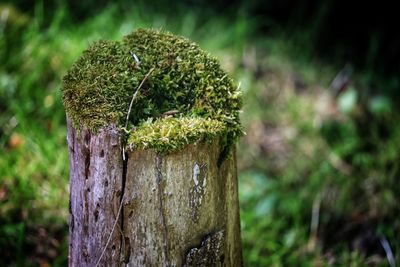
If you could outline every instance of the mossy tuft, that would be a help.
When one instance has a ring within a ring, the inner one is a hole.
[[[184,117],[180,118],[168,117],[154,121],[153,119],[149,119],[141,124],[137,129],[131,133],[128,142],[133,149],[146,149],[153,148],[160,152],[167,152],[179,149],[188,144],[193,143],[199,140],[211,141],[215,137],[225,133],[226,129],[225,124],[217,120],[207,119],[199,117],[190,118]]]
[[[181,148],[187,144],[210,139],[216,136],[221,136],[226,151],[242,133],[239,117],[239,110],[241,106],[241,96],[230,77],[222,70],[216,58],[201,50],[198,45],[185,38],[174,35],[166,31],[149,29],[140,29],[124,37],[121,42],[101,41],[91,44],[63,78],[62,97],[67,114],[77,129],[83,126],[95,131],[100,128],[110,124],[116,124],[122,128],[127,123],[129,136],[127,145],[132,148],[145,149],[151,148],[164,153]],[[130,101],[137,90],[129,117],[126,123]],[[144,81],[143,86],[139,86]]]

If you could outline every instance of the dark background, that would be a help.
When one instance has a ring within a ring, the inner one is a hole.
[[[214,16],[221,16],[233,18],[243,16],[255,21],[254,34],[261,35],[275,34],[283,31],[298,38],[306,38],[317,56],[331,62],[333,61],[342,64],[349,62],[360,68],[373,72],[377,75],[387,77],[399,75],[400,71],[400,35],[397,27],[398,21],[398,10],[394,1],[361,1],[329,0],[325,1],[311,0],[292,1],[288,0],[248,1],[225,1],[221,0],[211,1],[192,0],[194,1],[181,1],[179,5],[172,5],[167,1],[158,1],[153,5],[148,5],[149,16],[153,10],[173,15],[178,10],[195,10],[202,14],[205,21]],[[66,5],[71,20],[78,22],[95,15],[109,2],[105,0],[95,1],[79,1],[73,0],[65,3],[61,1],[43,1],[46,21],[51,21],[54,9],[61,5]],[[35,5],[34,1],[17,0],[13,3],[25,12],[32,13]],[[132,5],[131,1],[120,1],[119,7],[122,11]],[[297,36],[299,32],[306,36]]]
[[[139,27],[160,27],[185,36],[199,43],[202,48],[219,58],[222,66],[234,79],[243,92],[244,104],[241,119],[246,133],[237,146],[243,252],[246,266],[392,266],[400,264],[400,189],[399,185],[400,171],[400,35],[398,29],[398,10],[392,1],[319,1],[315,0],[223,1],[181,1],[177,4],[162,0],[113,2],[102,0],[15,1],[0,2],[0,266],[66,266],[68,246],[68,162],[65,117],[60,90],[62,78],[88,45],[100,39],[120,40],[122,36]]]

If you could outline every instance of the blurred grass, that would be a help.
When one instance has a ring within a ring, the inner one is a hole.
[[[239,13],[235,20],[203,13],[198,10],[156,10],[143,3],[133,6],[112,4],[101,10],[94,16],[78,22],[74,20],[65,5],[61,4],[50,17],[45,16],[43,3],[37,2],[32,14],[24,14],[12,5],[0,5],[0,203],[0,265],[13,266],[35,266],[40,265],[65,266],[67,262],[68,171],[65,117],[60,98],[60,80],[67,70],[89,44],[99,39],[117,39],[139,27],[161,27],[190,38],[199,43],[202,48],[218,56],[224,68],[234,76],[244,92],[245,102],[242,120],[247,132],[238,149],[243,251],[246,266],[386,266],[386,255],[379,249],[369,251],[364,239],[384,237],[388,240],[399,264],[400,259],[396,252],[400,250],[398,193],[400,126],[396,124],[399,117],[393,103],[384,95],[371,95],[367,93],[368,80],[364,74],[356,74],[348,91],[335,101],[327,88],[338,70],[336,66],[323,64],[313,57],[305,42],[301,44],[284,34],[271,36],[255,35],[256,21]]]
[[[215,51],[228,47],[232,50],[239,49],[243,43],[233,43],[235,36],[241,36],[240,40],[245,40],[247,21],[243,20],[229,27],[227,21],[216,19],[211,22],[199,21],[197,14],[187,13],[177,20],[162,13],[149,17],[144,7],[137,7],[122,11],[117,5],[110,5],[99,14],[78,24],[72,23],[66,8],[61,7],[55,10],[49,24],[44,16],[44,6],[38,1],[32,16],[22,13],[12,5],[4,5],[0,6],[2,36],[0,43],[1,51],[0,84],[0,144],[2,152],[0,158],[0,240],[1,254],[0,265],[27,266],[48,263],[63,266],[67,263],[68,170],[65,116],[60,99],[60,81],[67,70],[89,44],[99,39],[119,39],[124,35],[140,27],[166,28],[176,33],[191,37],[208,50]]]

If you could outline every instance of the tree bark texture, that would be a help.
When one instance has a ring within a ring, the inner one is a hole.
[[[70,158],[70,235],[69,266],[114,266],[242,266],[236,160],[234,151],[219,167],[217,164],[220,148],[216,139],[212,145],[203,143],[189,145],[180,151],[165,155],[161,155],[152,150],[128,150],[123,160],[120,136],[117,129],[111,126],[94,133],[82,128],[79,135],[68,121],[68,139]],[[117,213],[122,202],[121,214]]]

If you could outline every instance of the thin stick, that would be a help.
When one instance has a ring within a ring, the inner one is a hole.
[[[96,264],[96,267],[98,267],[102,258],[103,258],[105,252],[106,252],[108,245],[109,245],[116,226],[118,222],[119,216],[121,213],[124,196],[122,194],[121,202],[119,205],[117,216],[115,220],[114,224],[112,228],[106,244],[104,247],[103,251],[102,251],[99,259]],[[129,105],[128,114],[126,115],[125,130],[127,130],[128,125],[129,117],[131,113],[133,102],[135,99],[140,89],[143,85],[145,81],[149,78],[150,74],[154,71],[154,68],[151,68],[142,81],[139,85],[132,97],[131,102]],[[122,157],[125,162],[125,147],[122,147]]]
[[[310,230],[310,235],[308,245],[308,250],[313,251],[315,248],[317,239],[318,231],[320,216],[320,208],[322,199],[321,198],[321,193],[319,192],[314,199],[312,207],[312,212]]]
[[[127,126],[128,126],[129,118],[133,104],[134,100],[135,100],[137,95],[139,91],[143,85],[144,83],[148,78],[154,70],[155,69],[154,67],[149,70],[149,71],[145,76],[140,84],[133,95],[131,100],[130,103],[126,119],[125,126],[125,131],[128,131]],[[125,160],[125,147],[122,147],[123,157],[124,162]]]
[[[143,85],[144,83],[148,78],[154,70],[155,69],[154,67],[150,69],[148,73],[147,73],[138,87],[136,91],[133,95],[131,100],[130,103],[126,119],[125,128],[126,129],[127,129],[129,118],[133,103],[139,91]]]
[[[106,250],[110,242],[114,231],[116,226],[119,219],[120,214],[122,209],[123,199],[123,195],[121,201],[121,202],[119,207],[115,221],[112,228],[111,232],[104,248],[99,259],[98,260],[95,266],[98,267],[102,258],[103,257]]]
[[[394,256],[392,250],[388,241],[386,238],[387,237],[381,237],[380,240],[381,244],[385,251],[389,265],[391,266],[389,267],[394,267],[396,266]]]
[[[127,129],[130,114],[133,104],[134,101],[139,91],[145,82],[154,70],[155,69],[153,66],[145,76],[136,90],[131,99],[126,119],[125,128],[126,131]],[[95,266],[98,267],[103,256],[111,240],[114,231],[118,221],[122,209],[124,194],[121,199],[121,202],[118,210],[117,215],[110,234],[108,239],[99,259],[98,260]],[[123,161],[125,161],[125,148],[123,145],[122,150]]]

